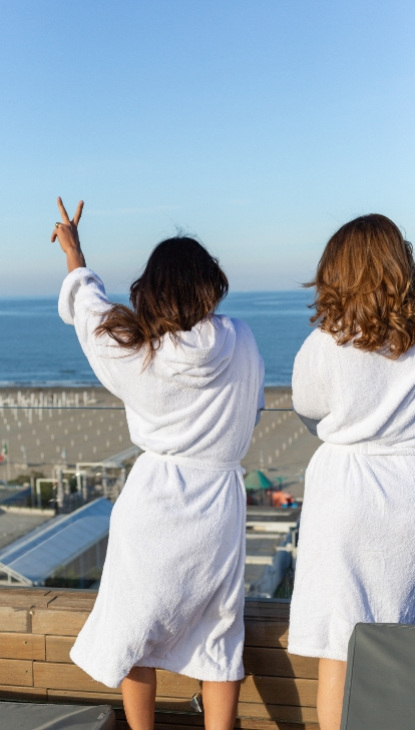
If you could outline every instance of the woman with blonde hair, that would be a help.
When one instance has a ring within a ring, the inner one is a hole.
[[[340,726],[348,643],[355,624],[376,622],[415,623],[415,272],[412,248],[392,221],[383,215],[374,214],[359,217],[340,228],[329,241],[319,263],[315,279],[309,286],[315,286],[314,315],[310,320],[317,325],[300,350],[295,361],[293,377],[293,407],[307,425],[323,442],[314,455],[307,469],[294,592],[291,609],[289,647],[290,653],[319,658],[318,714],[321,730],[337,730]]]
[[[155,668],[177,672],[202,681],[205,727],[209,730],[231,730],[234,726],[240,683],[242,676],[246,495],[240,460],[247,453],[259,409],[263,406],[263,363],[249,327],[244,322],[215,314],[215,308],[228,291],[228,282],[216,259],[195,239],[183,236],[167,239],[154,248],[141,276],[130,287],[131,308],[109,302],[101,279],[85,265],[77,230],[83,204],[79,204],[72,222],[58,198],[62,221],[57,223],[51,237],[58,240],[67,258],[68,273],[61,290],[58,309],[65,323],[74,325],[82,348],[101,383],[124,402],[131,439],[142,450],[111,513],[108,549],[96,603],[71,652],[71,659],[96,680],[112,688],[121,685],[127,719],[132,730],[153,729],[156,686]]]

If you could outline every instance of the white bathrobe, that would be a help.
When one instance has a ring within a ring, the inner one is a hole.
[[[332,336],[316,329],[307,339],[296,357],[293,376],[293,401],[295,410],[324,443],[313,456],[306,473],[305,495],[300,528],[299,548],[290,623],[289,651],[295,654],[341,660],[346,660],[348,641],[356,623],[388,622],[415,623],[415,347],[395,361],[381,354],[360,351],[351,344],[338,346]]]
[[[199,323],[190,332],[181,332],[176,340],[166,334],[152,361],[145,367],[147,349],[128,352],[107,335],[97,337],[93,332],[110,306],[101,281],[90,269],[80,268],[66,276],[59,299],[59,312],[65,323],[74,324],[81,345],[97,377],[107,389],[123,400],[132,442],[144,450],[134,466],[112,511],[108,549],[99,593],[92,612],[71,651],[71,659],[96,680],[116,688],[133,666],[159,667],[203,680],[224,681],[242,679],[245,527],[245,491],[240,460],[247,452],[259,409],[263,406],[263,363],[249,327],[244,322],[219,315]]]

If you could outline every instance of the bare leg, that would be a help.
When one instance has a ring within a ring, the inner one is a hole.
[[[234,726],[237,710],[240,686],[240,681],[225,681],[221,682],[203,681],[203,692],[202,690],[205,724],[205,730],[232,730]]]
[[[156,674],[154,669],[142,667],[133,667],[126,678],[122,682],[121,687],[125,713],[131,730],[153,730],[156,688]]]
[[[320,730],[340,730],[346,670],[346,662],[327,659],[320,659],[319,664],[319,678],[317,698],[317,709],[320,726]]]

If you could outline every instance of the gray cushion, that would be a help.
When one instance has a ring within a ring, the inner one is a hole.
[[[15,730],[115,730],[115,714],[110,706],[106,705],[92,706],[46,704],[7,702],[0,702],[0,728]]]
[[[414,730],[415,726],[415,626],[403,624],[357,624],[349,643],[345,691],[342,717],[341,730]]]

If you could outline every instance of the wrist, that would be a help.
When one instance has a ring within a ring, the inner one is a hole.
[[[73,249],[67,252],[67,261],[68,273],[75,269],[81,267],[86,267],[85,259],[81,250],[79,249]]]

